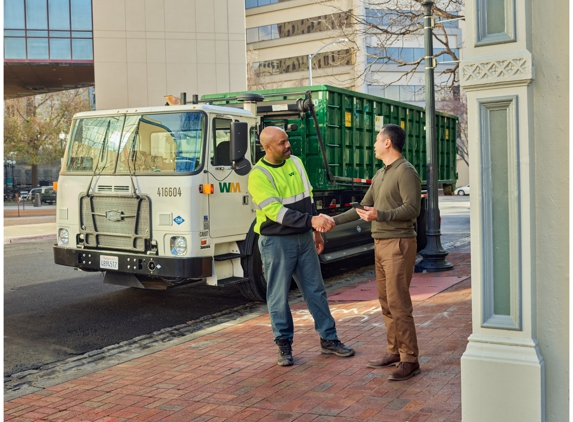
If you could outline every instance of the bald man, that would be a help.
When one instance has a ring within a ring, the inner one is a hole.
[[[260,140],[266,154],[253,168],[249,176],[248,189],[256,206],[256,223],[254,229],[259,236],[258,241],[265,276],[267,283],[267,301],[275,343],[279,346],[278,366],[293,366],[292,347],[294,332],[294,325],[288,301],[291,279],[294,278],[315,321],[315,328],[320,336],[321,352],[346,357],[354,355],[354,350],[344,345],[338,338],[334,320],[329,309],[318,257],[325,247],[321,233],[330,230],[334,225],[333,221],[324,215],[318,215],[313,199],[312,190],[306,171],[300,159],[291,154],[291,147],[286,132],[279,127],[269,126],[260,133]]]

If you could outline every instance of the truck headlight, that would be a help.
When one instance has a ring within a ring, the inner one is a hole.
[[[69,234],[68,229],[62,228],[58,230],[58,246],[67,246],[69,243]]]
[[[171,252],[174,256],[175,255],[181,256],[186,254],[187,250],[187,242],[185,237],[179,236],[175,236],[170,238],[170,246]]]

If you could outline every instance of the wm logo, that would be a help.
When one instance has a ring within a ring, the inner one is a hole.
[[[295,175],[295,172],[291,172],[289,175],[290,177],[291,175],[291,177]]]
[[[240,183],[235,183],[229,182],[227,183],[219,183],[220,192],[223,193],[228,193],[241,192],[240,185]]]

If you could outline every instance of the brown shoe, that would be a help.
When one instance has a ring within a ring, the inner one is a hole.
[[[401,362],[397,365],[398,369],[388,376],[389,380],[399,381],[406,380],[413,377],[421,372],[420,367],[418,362]]]
[[[400,361],[400,354],[386,354],[378,359],[370,360],[368,362],[367,367],[374,368],[379,368],[391,366],[396,366]]]

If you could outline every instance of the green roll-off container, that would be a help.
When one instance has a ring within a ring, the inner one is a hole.
[[[297,128],[288,132],[293,154],[303,159],[311,182],[315,190],[330,190],[347,189],[349,185],[362,185],[384,164],[375,157],[374,148],[376,136],[382,125],[390,123],[400,125],[406,132],[407,138],[403,153],[406,159],[414,165],[422,180],[422,184],[426,186],[426,153],[425,110],[417,106],[327,85],[316,86],[286,88],[204,95],[201,99],[212,104],[242,106],[237,97],[248,92],[262,95],[265,99],[257,104],[257,112],[263,127],[276,124],[291,129],[295,123]],[[436,120],[438,184],[453,187],[457,181],[456,162],[456,130],[458,117],[437,111]],[[323,142],[327,165],[334,180],[328,178],[313,118],[311,112],[301,111],[299,99],[303,99],[310,93]]]

